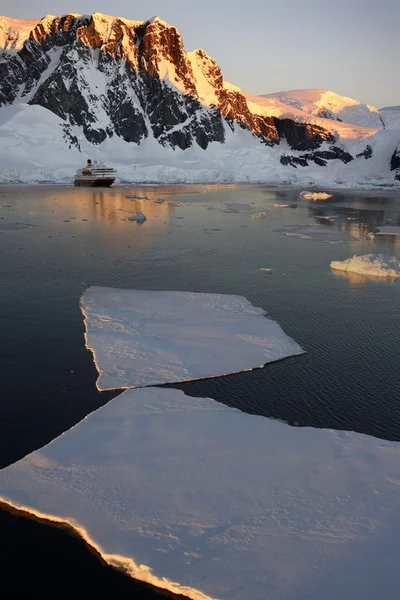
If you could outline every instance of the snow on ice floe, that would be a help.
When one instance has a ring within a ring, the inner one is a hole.
[[[381,226],[375,234],[376,235],[393,235],[395,236],[400,235],[400,227],[398,226]]]
[[[382,254],[365,254],[367,255],[357,256],[355,255],[351,258],[341,261],[332,261],[330,265],[333,270],[345,271],[352,272],[364,275],[368,275],[377,277],[398,278],[400,277],[400,262],[396,257],[390,256],[386,256]]]
[[[86,346],[93,352],[99,375],[97,386],[100,390],[145,386],[214,377],[264,366],[267,363],[303,353],[301,347],[283,332],[277,322],[266,317],[263,309],[254,306],[242,296],[171,291],[126,290],[101,287],[91,287],[82,295],[81,306],[85,316],[86,336]]]
[[[320,192],[302,191],[300,194],[300,196],[306,199],[311,200],[324,200],[332,197],[332,195],[324,192]]]
[[[285,236],[321,242],[332,243],[356,241],[356,238],[345,232],[332,228],[315,225],[304,226],[300,225],[289,225],[274,229],[274,231],[280,233]]]
[[[362,600],[376,600],[375,589],[382,588],[388,540],[395,547],[400,534],[400,502],[400,445],[358,434],[308,428],[293,428],[280,422],[242,412],[207,398],[192,398],[175,389],[148,388],[126,391],[46,446],[0,472],[0,499],[37,515],[71,523],[112,565],[125,567],[132,576],[199,600],[212,598],[222,600],[273,600],[354,597],[345,592],[357,587],[368,551],[375,557],[368,565],[369,577],[375,584]]]

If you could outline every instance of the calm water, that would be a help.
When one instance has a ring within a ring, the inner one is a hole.
[[[329,267],[330,262],[359,254],[380,252],[400,257],[400,237],[366,238],[366,234],[378,225],[400,225],[400,198],[393,192],[335,192],[329,201],[315,202],[299,199],[299,190],[255,186],[119,187],[104,191],[56,187],[0,187],[0,341],[1,366],[0,395],[0,468],[44,445],[117,394],[96,392],[96,373],[90,353],[85,350],[79,299],[86,286],[96,285],[155,290],[182,290],[245,295],[256,306],[262,306],[308,353],[282,361],[253,372],[177,385],[188,394],[209,397],[249,412],[284,420],[294,425],[348,429],[400,442],[400,323],[399,312],[400,282],[335,274]],[[9,569],[27,553],[25,538],[28,534],[43,551],[51,544],[60,549],[70,549],[73,565],[65,571],[67,579],[78,570],[77,555],[67,534],[0,512],[3,547],[14,548],[9,557]],[[339,232],[355,237],[351,242],[330,243],[289,237],[273,230],[289,226],[310,224],[327,226],[335,240]],[[256,210],[268,213],[264,219],[253,219],[250,212],[225,213],[223,203],[256,203]],[[95,560],[95,567],[89,566],[89,553],[83,549],[86,573],[95,568],[99,589],[107,583],[108,571]],[[142,226],[126,219],[140,209],[148,217]],[[6,226],[19,221],[34,227],[12,231]],[[134,194],[148,199],[128,199]],[[271,275],[260,268],[273,268]]]

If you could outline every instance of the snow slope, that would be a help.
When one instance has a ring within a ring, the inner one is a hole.
[[[120,182],[252,182],[287,183],[302,186],[311,182],[326,187],[341,185],[352,186],[393,183],[393,175],[388,169],[393,148],[387,143],[387,134],[392,133],[394,146],[397,139],[397,132],[378,132],[370,141],[374,149],[374,157],[368,161],[361,157],[345,165],[340,161],[331,161],[324,169],[316,165],[299,169],[283,166],[280,162],[280,157],[289,150],[285,144],[272,148],[265,146],[249,132],[237,126],[225,129],[226,139],[224,145],[213,141],[204,152],[198,145],[186,150],[164,148],[150,135],[139,145],[126,142],[117,136],[105,140],[102,144],[94,146],[87,141],[80,127],[72,126],[43,107],[24,104],[0,107],[0,183],[16,182],[25,183],[72,183],[75,170],[83,166],[88,158],[104,161],[117,169]],[[362,151],[366,143],[356,141],[353,147]],[[39,146],[42,152],[36,152]]]
[[[68,522],[112,564],[126,569],[132,576],[199,600],[270,600],[351,599],[376,600],[376,589],[384,589],[388,544],[396,548],[400,534],[399,445],[355,433],[292,427],[260,416],[249,415],[207,398],[193,398],[176,389],[145,388],[124,392],[45,447],[0,471],[0,498],[7,503],[52,520]],[[367,555],[368,575],[364,573]],[[363,585],[366,578],[373,586]]]

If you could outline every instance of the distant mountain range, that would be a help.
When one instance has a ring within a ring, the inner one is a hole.
[[[201,49],[187,53],[177,29],[156,17],[145,22],[128,20],[96,13],[91,15],[47,16],[38,22],[0,17],[0,133],[15,147],[14,158],[6,155],[7,172],[2,179],[9,180],[11,171],[20,169],[22,158],[32,171],[31,146],[35,126],[39,136],[53,128],[66,164],[72,164],[65,151],[88,155],[98,154],[116,164],[121,163],[122,146],[139,162],[145,156],[136,149],[146,147],[145,160],[157,159],[164,167],[179,168],[170,151],[184,151],[192,162],[200,161],[203,170],[220,170],[223,154],[225,167],[234,156],[237,164],[235,179],[253,180],[290,179],[288,172],[302,167],[311,174],[317,168],[331,165],[330,176],[346,182],[346,173],[359,174],[362,180],[400,181],[400,107],[390,107],[380,110],[326,90],[297,90],[259,96],[246,95],[237,87],[225,81],[218,64]],[[51,168],[51,155],[40,164],[35,156],[36,167]],[[180,166],[189,171],[183,155],[179,155]],[[251,170],[250,153],[254,153],[255,170]],[[47,116],[49,110],[57,119]],[[29,107],[43,107],[34,111]],[[242,164],[246,155],[248,164]],[[343,168],[351,163],[351,169]]]

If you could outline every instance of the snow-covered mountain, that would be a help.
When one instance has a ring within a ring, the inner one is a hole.
[[[341,121],[363,127],[376,128],[384,127],[384,123],[378,111],[375,107],[364,104],[354,99],[340,95],[328,90],[322,89],[305,89],[286,91],[260,96],[263,98],[268,98],[282,103],[312,115],[319,117]]]
[[[371,118],[361,126],[354,120],[336,120],[356,107],[361,116],[366,106],[332,94],[331,100],[323,94],[325,104],[330,101],[331,113],[323,112],[316,94],[307,101],[278,95],[263,97],[246,95],[237,87],[224,81],[220,67],[204,50],[186,51],[177,29],[156,17],[144,22],[95,13],[90,15],[47,16],[37,23],[0,17],[0,135],[11,150],[2,157],[7,169],[3,181],[15,176],[16,165],[22,163],[32,169],[41,167],[48,174],[55,163],[76,164],[78,154],[102,157],[115,164],[157,164],[168,168],[172,181],[182,167],[196,181],[200,172],[209,180],[210,171],[216,179],[232,178],[236,180],[292,180],[294,170],[287,167],[329,166],[332,180],[344,178],[336,173],[351,163],[350,171],[368,179],[386,177],[393,180],[392,169],[400,137],[400,132],[383,133],[379,112],[367,106]],[[51,129],[61,160],[55,160],[53,151],[46,159],[31,155],[33,140],[45,138],[49,144]]]

